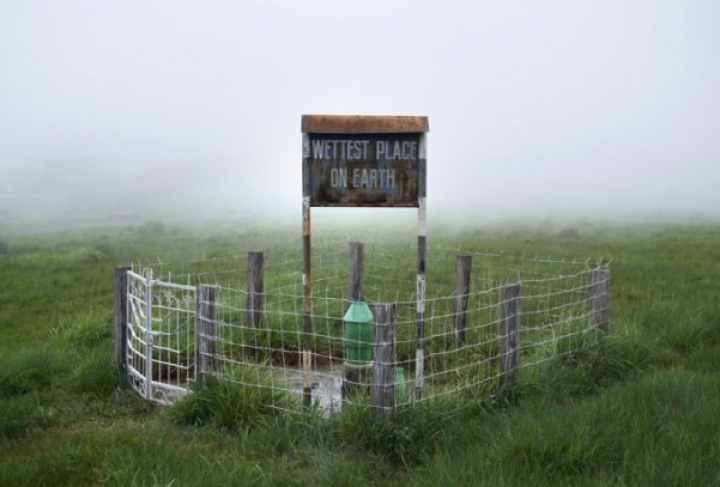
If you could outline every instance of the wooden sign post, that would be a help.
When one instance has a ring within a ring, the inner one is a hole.
[[[426,213],[426,134],[429,130],[428,117],[402,116],[350,116],[302,115],[303,183],[303,280],[304,288],[303,317],[303,376],[304,406],[310,406],[312,402],[311,389],[312,358],[311,351],[312,318],[311,313],[311,232],[310,216],[312,207],[399,207],[418,208],[417,323],[416,376],[416,396],[420,396],[423,388],[425,287]]]

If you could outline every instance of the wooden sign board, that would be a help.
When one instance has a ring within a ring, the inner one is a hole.
[[[424,340],[426,220],[426,135],[428,129],[428,117],[346,116],[304,115],[302,119],[303,145],[303,299],[303,404],[307,407],[312,406],[312,340],[311,217],[311,207],[418,207],[417,336],[415,392],[417,399],[422,396],[424,364],[423,346]]]
[[[419,199],[425,197],[425,134],[428,130],[427,117],[318,116],[305,115],[303,119],[303,193],[311,207],[420,207]]]

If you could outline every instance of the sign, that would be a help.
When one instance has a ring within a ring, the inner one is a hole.
[[[319,134],[310,136],[309,181],[311,206],[387,206],[418,207],[419,156],[419,134],[393,134],[352,136]]]
[[[303,404],[308,407],[312,406],[312,338],[311,207],[417,207],[418,211],[417,333],[415,394],[420,399],[423,386],[424,344],[426,220],[426,133],[428,129],[428,117],[386,116],[348,116],[304,115],[302,119],[303,147],[303,380]]]
[[[419,207],[419,198],[424,197],[425,171],[424,141],[427,119],[423,117],[347,117],[307,116],[303,119],[303,131],[314,129],[318,132],[309,132],[304,140],[304,195],[309,197],[309,206],[314,207]],[[419,119],[425,123],[414,123]]]

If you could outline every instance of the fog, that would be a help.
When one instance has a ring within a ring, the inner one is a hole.
[[[301,114],[423,115],[428,117],[428,219],[610,218],[720,219],[720,96],[720,29],[720,3],[713,1],[480,1],[422,0],[337,2],[328,0],[208,1],[68,1],[0,0],[0,221],[126,218],[234,218],[259,217],[301,221]]]

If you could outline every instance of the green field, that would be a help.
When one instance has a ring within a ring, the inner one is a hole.
[[[541,372],[521,382],[513,395],[463,408],[438,402],[425,407],[401,408],[393,421],[379,422],[363,408],[350,408],[328,420],[315,416],[284,416],[260,407],[266,397],[216,384],[169,409],[145,402],[128,387],[126,378],[108,366],[113,355],[112,314],[114,266],[132,261],[185,263],[225,258],[249,250],[301,244],[295,228],[270,231],[250,225],[224,224],[170,225],[155,220],[135,227],[89,230],[34,236],[0,237],[0,486],[78,485],[156,486],[293,485],[476,485],[511,486],[720,485],[720,225],[600,223],[491,225],[453,229],[429,228],[429,243],[486,252],[546,256],[561,259],[603,258],[612,261],[610,333],[597,348],[548,363]],[[396,236],[412,243],[412,235]]]

